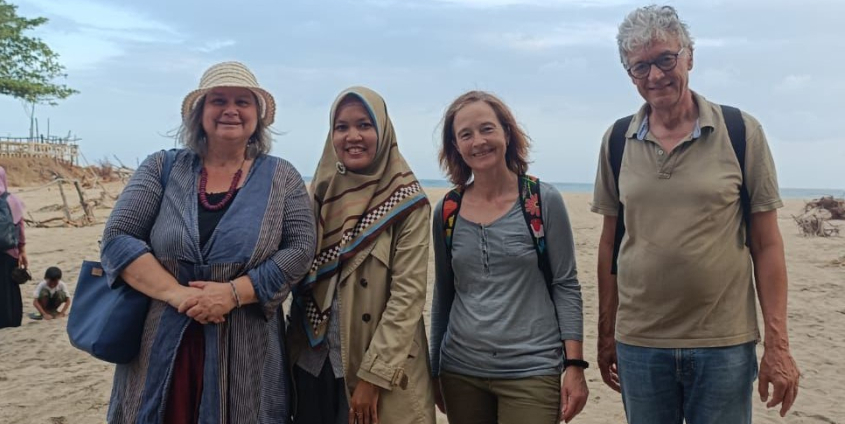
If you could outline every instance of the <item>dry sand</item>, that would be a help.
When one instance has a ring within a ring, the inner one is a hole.
[[[789,214],[797,214],[803,206],[802,200],[789,200],[781,211],[779,222],[785,240],[790,284],[789,299],[789,320],[792,349],[803,375],[798,401],[787,417],[782,420],[773,409],[767,411],[759,401],[755,401],[754,423],[845,423],[845,377],[841,371],[845,363],[845,263],[845,237],[823,239],[801,237]],[[113,367],[71,347],[66,334],[66,320],[33,321],[25,317],[22,327],[0,330],[0,423],[104,423],[110,393]],[[83,259],[96,259],[103,224],[80,228],[28,228],[27,235],[29,258],[34,276],[40,276],[49,265],[63,268],[70,291],[74,290],[79,265]],[[600,217],[589,212],[589,195],[564,193],[574,229],[585,306],[586,358],[595,363],[597,295],[595,272],[597,242],[600,230]],[[596,367],[586,370],[591,393],[587,406],[574,422],[587,423],[625,423],[620,396],[603,385]],[[22,193],[29,210],[34,211],[59,201],[58,191],[54,188]],[[31,295],[35,282],[23,286],[25,312],[32,312]],[[38,220],[59,213],[46,211],[35,215]],[[431,189],[431,199],[441,198],[443,190]],[[95,212],[102,222],[109,210],[99,209]],[[430,285],[434,275],[430,270]],[[447,422],[441,415],[439,422]],[[113,186],[115,194],[120,188]]]

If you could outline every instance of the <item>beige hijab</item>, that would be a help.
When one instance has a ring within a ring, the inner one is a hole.
[[[324,338],[336,285],[342,265],[344,273],[348,274],[364,260],[355,255],[365,250],[381,232],[403,219],[415,209],[429,203],[415,176],[398,150],[395,133],[382,97],[370,89],[363,87],[353,87],[342,91],[333,104],[330,113],[330,130],[311,186],[317,223],[317,244],[316,255],[309,273],[299,286],[297,298],[306,313],[305,329],[312,347],[320,344]],[[338,107],[348,96],[353,96],[363,103],[375,125],[378,137],[377,152],[372,164],[361,173],[348,172],[339,161],[332,143],[332,130]],[[354,257],[355,261],[346,261]]]

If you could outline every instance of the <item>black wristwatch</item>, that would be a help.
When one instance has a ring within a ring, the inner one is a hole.
[[[570,366],[574,366],[580,368],[585,369],[589,367],[589,363],[588,362],[581,359],[565,359],[564,362],[564,369]]]

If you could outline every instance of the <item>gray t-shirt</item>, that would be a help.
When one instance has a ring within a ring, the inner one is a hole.
[[[583,340],[582,298],[576,270],[573,238],[568,216],[560,193],[550,185],[541,182],[542,212],[553,280],[551,292],[540,269],[533,241],[518,200],[506,214],[490,224],[483,226],[458,217],[454,230],[451,263],[448,258],[442,232],[442,200],[434,212],[433,235],[436,277],[431,316],[431,355],[433,376],[438,376],[441,370],[484,378],[522,378],[531,376],[559,374],[562,370],[563,340]]]

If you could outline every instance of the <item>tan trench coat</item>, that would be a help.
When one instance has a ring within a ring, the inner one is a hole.
[[[422,315],[426,297],[430,234],[430,206],[426,204],[413,212],[404,220],[383,231],[367,248],[343,264],[338,291],[340,308],[340,327],[343,365],[348,394],[350,398],[360,378],[382,388],[379,399],[378,414],[381,424],[431,424],[435,422],[433,391],[424,323]],[[290,327],[288,335],[291,363],[295,364],[301,351],[309,348],[301,326],[295,324]]]

